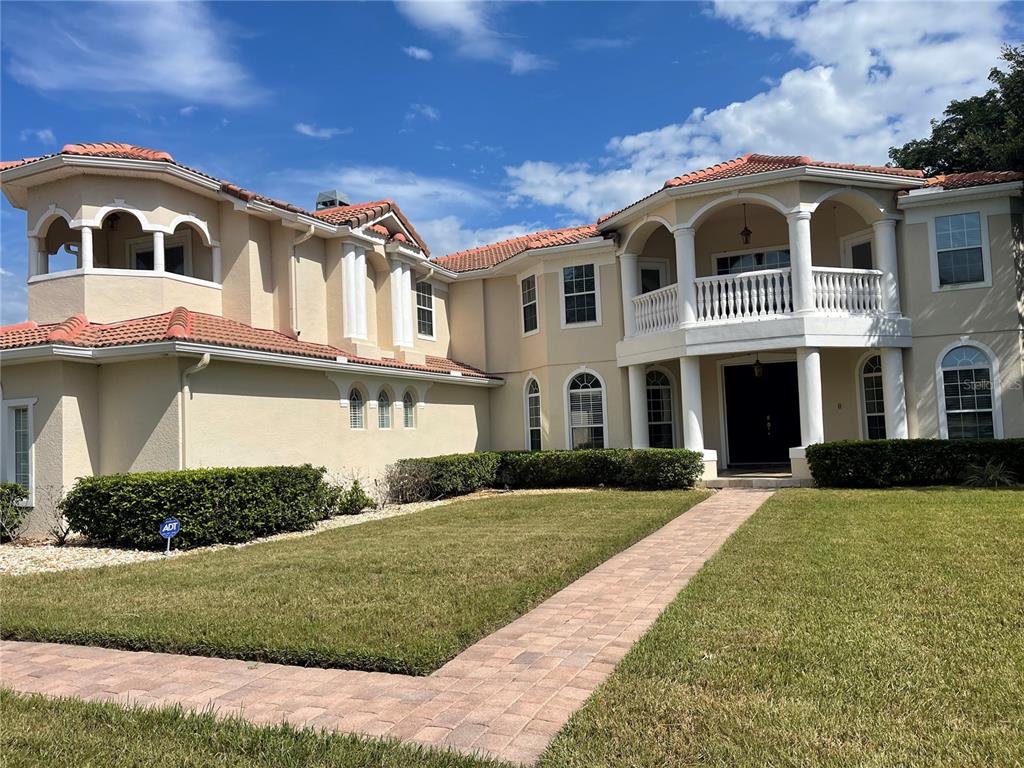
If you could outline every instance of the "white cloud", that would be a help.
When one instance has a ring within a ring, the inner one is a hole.
[[[580,51],[603,51],[621,49],[630,47],[634,45],[636,40],[632,38],[612,37],[582,37],[572,41],[573,48]]]
[[[260,101],[264,94],[241,64],[233,57],[224,22],[216,18],[208,6],[197,2],[112,2],[91,5],[75,4],[72,13],[63,5],[32,4],[6,9],[4,20],[9,74],[19,82],[42,91],[99,92],[113,94],[140,94],[152,97],[169,96],[194,102],[241,106]]]
[[[56,144],[56,139],[53,130],[49,128],[43,128],[37,129],[31,128],[27,128],[20,131],[19,137],[22,142],[32,139],[44,145],[52,145]]]
[[[716,108],[696,108],[681,122],[609,140],[604,157],[588,162],[560,163],[531,160],[506,169],[513,191],[512,201],[523,199],[594,217],[657,190],[665,178],[752,151],[783,154],[806,154],[823,160],[884,163],[888,147],[929,134],[929,119],[939,116],[950,100],[984,92],[989,69],[997,64],[1001,40],[1008,35],[1005,7],[991,3],[875,3],[867,2],[803,4],[756,2],[746,4],[724,3],[715,6],[714,14],[757,35],[784,40],[808,63],[789,71],[752,98]]]
[[[346,135],[354,132],[351,127],[343,129],[332,127],[319,127],[314,124],[300,122],[293,125],[294,130],[299,133],[308,137],[320,139],[329,139],[341,135]]]
[[[436,108],[430,105],[416,103],[418,104],[411,104],[409,110],[405,116],[405,120],[412,120],[419,116],[430,121],[438,121],[440,118],[440,111]]]
[[[454,214],[439,218],[420,221],[414,219],[413,224],[426,242],[434,257],[512,238],[546,228],[543,224],[536,222],[522,223],[492,227],[467,227],[462,219]]]
[[[514,44],[513,39],[495,28],[494,15],[500,11],[500,4],[470,0],[443,0],[432,2],[417,0],[404,0],[397,3],[398,9],[415,25],[453,42],[456,50],[462,56],[476,60],[495,61],[505,64],[513,74],[522,74],[551,67],[554,63],[544,57],[527,51]]]
[[[197,111],[198,107],[192,105],[188,105],[179,109],[179,114],[186,117],[190,116]]]
[[[429,61],[434,57],[430,50],[416,46],[408,46],[401,49],[410,57],[419,61]]]

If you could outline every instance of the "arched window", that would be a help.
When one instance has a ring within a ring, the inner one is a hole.
[[[599,379],[591,373],[584,372],[572,377],[568,386],[569,433],[569,448],[576,449],[605,448],[604,396],[603,388]]]
[[[663,371],[653,370],[647,373],[646,382],[649,445],[653,448],[673,448],[672,386],[668,377]]]
[[[378,397],[378,429],[391,429],[391,403],[390,398],[386,391],[381,391]]]
[[[995,424],[993,402],[994,394],[991,362],[985,353],[976,347],[964,345],[953,348],[941,360],[941,373],[943,389],[942,398],[948,438],[953,439],[976,438],[991,438],[995,436]]]
[[[365,425],[364,418],[364,401],[361,392],[357,389],[354,388],[350,391],[349,398],[350,429],[364,429]]]
[[[886,435],[881,359],[880,355],[872,355],[865,361],[861,370],[861,383],[863,406],[863,434],[868,439],[884,439]]]
[[[408,391],[403,398],[403,420],[404,428],[409,429],[415,428],[415,400]]]
[[[531,378],[527,386],[526,395],[527,448],[532,451],[541,450],[541,401],[540,388],[538,382]]]

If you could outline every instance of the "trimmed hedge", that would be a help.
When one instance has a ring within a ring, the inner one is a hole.
[[[387,475],[390,496],[394,501],[404,502],[457,496],[488,488],[508,488],[512,489],[605,486],[652,490],[692,488],[701,477],[703,470],[703,459],[700,453],[679,449],[601,449],[597,450],[576,450],[483,452],[401,460],[390,466]]]
[[[1024,479],[1024,439],[984,439],[968,440],[908,439],[895,440],[840,441],[807,446],[806,455],[811,474],[819,486],[866,488],[958,484],[964,481],[974,469],[992,462],[1000,464],[1019,479]]]
[[[166,546],[157,530],[166,517],[177,517],[181,523],[181,532],[173,541],[174,549],[186,549],[218,543],[239,543],[280,532],[304,530],[335,512],[339,501],[324,480],[325,470],[308,465],[290,466],[202,469],[124,474],[81,478],[63,500],[62,510],[72,528],[88,537],[91,542],[112,546],[156,550]]]

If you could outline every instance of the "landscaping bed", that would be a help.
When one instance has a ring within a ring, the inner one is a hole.
[[[424,674],[437,668],[476,640],[505,625],[614,554],[631,545],[708,495],[702,491],[674,492],[591,491],[573,494],[504,495],[455,502],[413,515],[323,532],[315,536],[205,553],[158,562],[0,579],[4,638],[63,642],[318,666]]]

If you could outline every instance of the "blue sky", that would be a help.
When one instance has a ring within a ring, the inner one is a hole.
[[[77,4],[4,2],[1,7],[0,143],[4,160],[54,151],[71,142],[123,141],[170,151],[178,161],[267,194],[310,207],[318,190],[339,187],[357,201],[393,196],[438,254],[538,229],[584,222],[658,188],[670,176],[751,151],[806,154],[828,160],[884,163],[888,146],[923,134],[948,101],[982,92],[1002,41],[1019,41],[1024,33],[1024,5],[989,3],[533,3],[158,3]],[[25,218],[3,201],[0,268],[3,323],[25,317]]]

